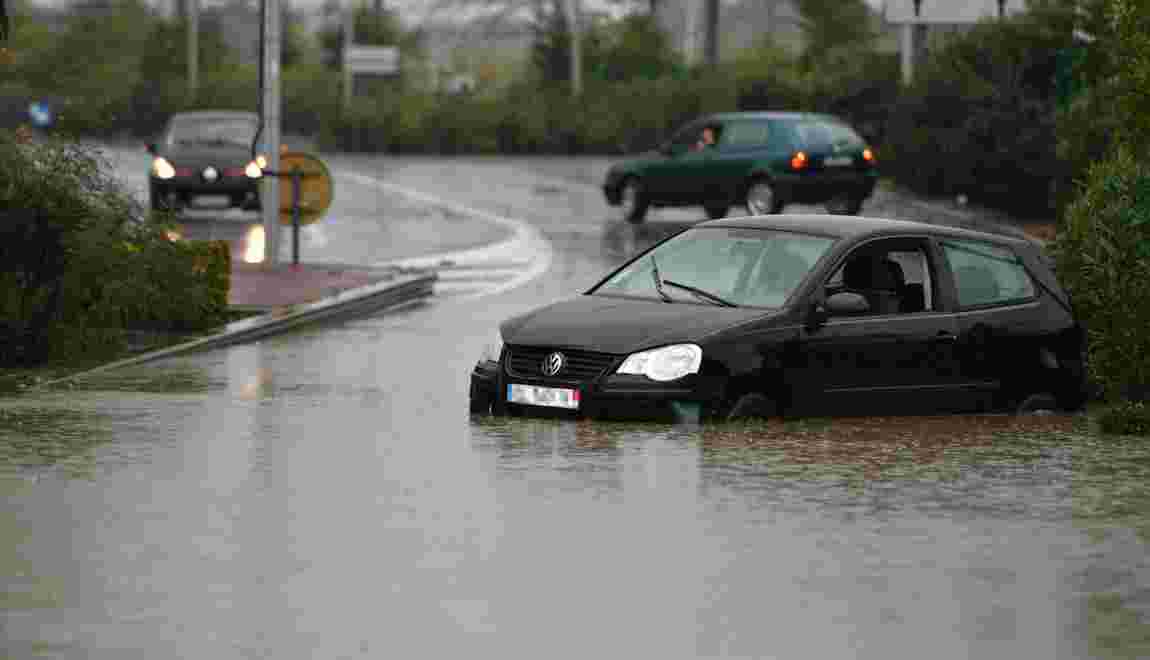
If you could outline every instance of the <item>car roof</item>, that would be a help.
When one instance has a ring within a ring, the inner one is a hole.
[[[707,115],[707,119],[722,121],[747,119],[752,120],[757,119],[761,120],[770,119],[793,119],[797,120],[806,119],[838,119],[832,116],[822,113],[790,111],[751,111],[747,112],[730,112]]]
[[[726,218],[698,223],[695,227],[734,227],[767,229],[827,235],[842,238],[854,238],[889,235],[922,234],[960,239],[976,239],[1014,245],[1029,245],[1028,239],[994,233],[922,222],[874,217],[818,214],[779,214]]]

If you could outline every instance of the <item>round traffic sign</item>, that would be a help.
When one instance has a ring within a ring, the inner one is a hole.
[[[278,171],[282,173],[279,184],[280,208],[281,224],[292,224],[293,204],[293,171],[299,171],[299,203],[301,224],[311,224],[322,218],[329,208],[334,194],[332,177],[326,165],[316,156],[301,152],[288,151],[280,154]]]

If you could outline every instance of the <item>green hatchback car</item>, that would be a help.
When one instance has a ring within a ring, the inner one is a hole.
[[[650,207],[702,206],[712,220],[726,216],[733,205],[742,207],[748,215],[778,214],[787,203],[825,204],[828,212],[856,216],[875,188],[877,177],[875,153],[855,130],[839,118],[824,114],[788,112],[741,112],[710,115],[688,123],[657,149],[615,164],[608,171],[602,188],[609,205],[620,207],[624,218],[633,223],[641,223]]]

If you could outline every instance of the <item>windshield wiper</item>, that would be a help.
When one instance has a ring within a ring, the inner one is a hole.
[[[698,288],[669,280],[662,280],[663,284],[687,291],[710,302],[723,306],[730,307],[738,307],[738,305],[719,296]]]
[[[657,264],[653,255],[651,256],[652,268],[652,275],[656,290],[664,302],[673,302],[673,298],[668,294],[666,292],[663,287],[663,281],[660,276],[659,270]]]

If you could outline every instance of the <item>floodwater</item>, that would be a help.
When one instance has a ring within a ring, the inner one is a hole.
[[[591,225],[550,229],[556,257],[546,275],[514,290],[482,299],[440,298],[400,313],[324,325],[261,341],[94,376],[68,387],[0,399],[0,646],[11,658],[347,658],[420,657],[577,658],[1150,658],[1150,538],[1150,449],[1144,439],[1098,437],[1077,417],[1056,415],[809,420],[778,425],[673,425],[472,417],[466,413],[467,374],[499,320],[589,286],[612,262]]]

